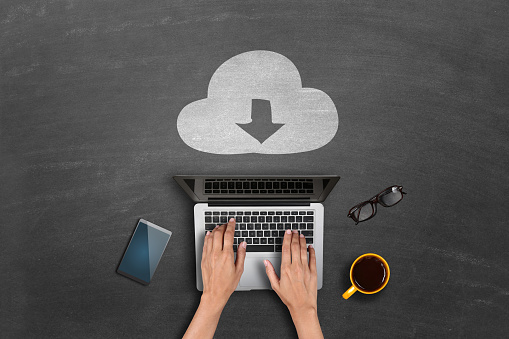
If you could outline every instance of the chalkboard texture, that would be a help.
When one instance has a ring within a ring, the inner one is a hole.
[[[156,337],[177,338],[183,335],[201,298],[195,286],[192,202],[171,177],[178,174],[340,174],[341,180],[325,202],[324,285],[318,296],[318,312],[325,337],[395,338],[400,337],[505,337],[509,331],[509,244],[507,194],[509,190],[509,6],[507,0],[398,1],[227,1],[163,0],[143,1],[93,0],[8,0],[0,2],[0,282],[0,331],[3,337]],[[212,75],[228,58],[257,49],[275,52],[291,60],[299,72],[303,87],[321,90],[332,99],[338,114],[338,129],[332,141],[313,151],[290,154],[211,154],[191,148],[181,139],[177,127],[178,115],[186,105],[205,98]],[[234,293],[226,306],[216,332],[216,338],[297,337],[290,316],[274,291]],[[114,273],[139,218],[143,218],[174,232],[151,283],[148,288]],[[348,301],[340,296],[349,286],[349,265],[361,254],[371,252],[382,255],[390,265],[391,277],[386,289],[375,295],[354,294]],[[346,215],[350,208],[395,183],[409,193],[393,208],[380,207],[374,219],[356,226]]]

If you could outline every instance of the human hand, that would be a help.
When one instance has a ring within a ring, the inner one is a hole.
[[[304,236],[296,231],[286,230],[284,237],[282,251],[281,269],[280,271],[281,277],[278,277],[271,262],[265,259],[266,272],[271,284],[272,288],[288,308],[290,312],[300,338],[323,338],[317,315],[317,280],[316,257],[314,248],[310,244],[309,249],[309,264],[308,261],[306,241]]]
[[[233,245],[235,226],[235,219],[231,218],[228,224],[217,227],[211,232],[207,232],[204,242],[201,265],[203,284],[203,293],[202,298],[208,305],[221,310],[226,304],[230,296],[236,288],[239,282],[244,269],[244,262],[246,254],[246,242],[243,242],[238,246],[236,262],[234,256]]]

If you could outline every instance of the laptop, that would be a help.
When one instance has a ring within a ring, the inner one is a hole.
[[[278,274],[280,273],[282,242],[286,229],[297,230],[305,236],[307,244],[312,244],[315,248],[317,264],[317,285],[319,290],[323,283],[323,255],[324,209],[322,203],[339,180],[339,176],[311,176],[305,175],[299,176],[199,175],[178,175],[173,177],[195,203],[194,216],[197,290],[203,291],[201,268],[202,248],[206,232],[211,231],[218,225],[226,224],[231,217],[236,219],[234,246],[235,253],[242,240],[247,242],[247,250],[243,274],[236,290],[243,291],[272,288],[265,272],[264,259],[270,260]]]

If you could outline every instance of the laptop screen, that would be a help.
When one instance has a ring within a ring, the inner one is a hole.
[[[275,201],[279,200],[292,201],[319,202],[324,201],[327,196],[339,179],[339,176],[211,176],[202,175],[188,176],[178,176],[173,177],[192,199],[196,202],[227,201],[238,200],[266,200]]]

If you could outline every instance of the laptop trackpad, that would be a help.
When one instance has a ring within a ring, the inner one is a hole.
[[[246,258],[245,261],[243,274],[239,283],[239,286],[243,288],[248,287],[255,289],[271,289],[269,278],[267,277],[264,262],[264,258]],[[279,276],[280,267],[281,263],[281,259],[272,257],[273,258],[268,258],[274,267],[276,272]]]

